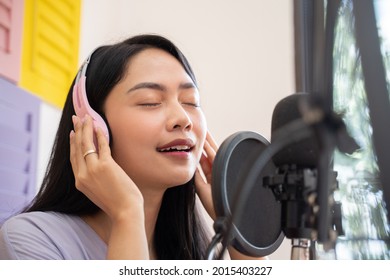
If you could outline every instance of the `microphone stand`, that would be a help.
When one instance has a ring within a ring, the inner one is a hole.
[[[291,260],[310,260],[310,252],[311,240],[309,239],[301,238],[303,239],[295,238],[291,240],[292,241]]]
[[[286,237],[292,240],[291,260],[307,260],[311,259],[310,249],[313,241],[317,240],[319,226],[326,222],[318,215],[319,211],[317,181],[317,169],[297,167],[296,165],[285,165],[276,169],[275,174],[268,176],[264,178],[264,186],[271,188],[277,200],[281,202],[282,208],[282,229]],[[329,198],[333,190],[337,189],[336,172],[330,170],[330,187]],[[334,243],[337,235],[330,233],[328,242]],[[332,220],[338,226],[341,222],[334,221],[342,218],[334,216]],[[335,227],[329,222],[329,232]],[[338,205],[333,202],[333,207]],[[337,230],[342,231],[336,226]]]

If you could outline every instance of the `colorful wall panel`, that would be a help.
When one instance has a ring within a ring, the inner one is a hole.
[[[62,108],[72,81],[76,73],[78,65],[79,34],[80,20],[80,1],[76,0],[60,0],[56,1],[48,0],[25,0],[24,34],[23,38],[22,61],[22,69],[20,86],[39,96],[44,100],[61,108]]]
[[[23,11],[23,0],[0,0],[0,75],[15,83],[19,82],[20,70],[21,53],[22,39]]]
[[[17,87],[13,84],[6,80],[0,78],[0,224],[8,217],[20,210],[32,199],[36,191],[36,176],[38,136],[39,112],[40,100],[35,96]]]

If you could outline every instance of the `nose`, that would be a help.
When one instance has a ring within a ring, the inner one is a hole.
[[[183,105],[178,102],[176,102],[170,106],[168,114],[167,127],[168,131],[177,130],[191,130],[193,126],[192,120],[191,119],[188,113],[183,106]]]

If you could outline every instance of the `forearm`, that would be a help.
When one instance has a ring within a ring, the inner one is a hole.
[[[108,243],[107,259],[113,259],[144,260],[149,259],[149,253],[144,221],[144,214],[142,209],[133,211],[129,214],[112,220],[112,225],[110,237]]]

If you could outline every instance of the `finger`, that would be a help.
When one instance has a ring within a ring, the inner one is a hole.
[[[215,140],[212,136],[210,132],[208,130],[206,137],[207,142],[209,142],[212,148],[216,151],[218,150],[218,146]]]
[[[77,116],[72,116],[72,118],[74,129],[70,134],[70,157],[72,168],[73,173],[75,177],[75,184],[76,188],[82,187],[83,184],[79,181],[79,175],[85,173],[86,165],[82,155],[81,145],[82,135],[82,124],[80,120]]]
[[[96,135],[97,139],[98,148],[99,152],[99,158],[106,158],[109,156],[111,156],[111,152],[110,149],[109,144],[105,135],[103,131],[100,127],[96,127],[95,130]]]
[[[95,149],[96,151],[93,141],[93,126],[92,119],[90,116],[86,115],[82,123],[82,148],[85,153],[88,150]]]
[[[69,135],[70,149],[70,161],[73,168],[77,168],[76,158],[75,147],[75,133],[72,129]]]
[[[206,154],[206,155],[210,162],[213,162],[215,158],[216,154],[216,151],[206,139],[206,141],[204,145],[204,150]]]
[[[200,167],[198,166],[196,171],[194,181],[195,179],[195,185],[196,191],[200,197],[204,197],[202,196],[206,193],[210,187],[206,180],[202,174],[202,171]]]
[[[208,158],[206,156],[202,155],[202,156],[199,163],[200,163],[200,167],[203,172],[204,176],[205,175],[207,182],[209,182],[211,181],[212,169],[212,164]]]
[[[77,162],[78,164],[84,161],[82,156],[83,152],[81,148],[82,134],[82,124],[80,119],[76,116],[72,116],[73,125],[74,127],[74,131],[71,148],[72,148],[73,152],[73,158],[75,163]]]
[[[212,191],[210,185],[204,179],[201,174],[201,171],[199,167],[198,168],[195,173],[195,183],[196,191],[202,203],[210,217],[214,220],[215,220],[216,216],[213,204],[212,197]]]
[[[207,183],[205,180],[204,176],[202,175],[202,171],[200,166],[198,166],[195,173],[195,186],[197,187],[202,186]]]
[[[210,162],[208,158],[205,154],[202,154],[201,158],[199,162],[201,167],[202,167],[203,171],[207,171],[209,169],[207,168],[211,166]]]
[[[93,163],[98,157],[97,153],[96,148],[93,141],[93,127],[92,118],[88,115],[86,115],[86,116],[83,123],[82,136],[82,146],[81,144],[84,160],[88,163]]]

